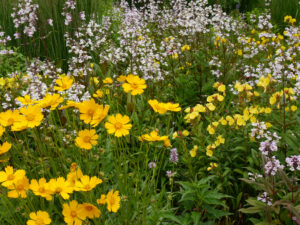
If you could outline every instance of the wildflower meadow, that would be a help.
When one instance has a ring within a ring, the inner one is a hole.
[[[300,1],[285,0],[285,8],[279,11],[281,1],[262,0],[245,6],[245,1],[169,0],[110,1],[106,0],[0,0],[0,225],[102,225],[245,225],[250,224],[263,225],[300,224],[300,31],[299,23]]]

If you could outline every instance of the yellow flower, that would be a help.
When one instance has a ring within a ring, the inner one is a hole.
[[[73,193],[73,188],[68,181],[64,180],[66,179],[62,177],[59,177],[55,179],[50,179],[49,183],[49,190],[55,194],[57,194],[61,195],[64,200],[69,199],[69,194]]]
[[[172,146],[170,140],[169,139],[165,139],[164,142],[164,146],[167,147],[167,148]]]
[[[107,84],[112,84],[113,82],[113,80],[109,77],[108,77],[102,81],[104,82],[102,83]]]
[[[99,90],[97,90],[96,93],[93,94],[93,97],[98,98],[102,98],[104,94],[103,91]]]
[[[130,92],[132,96],[133,95],[138,95],[143,93],[147,86],[144,79],[139,78],[139,76],[136,76],[131,74],[126,77],[126,79],[127,83],[124,83],[122,86],[124,90],[126,93]]]
[[[17,197],[26,198],[27,196],[27,192],[29,188],[29,181],[27,177],[25,176],[22,177],[22,178],[15,180],[13,184],[7,188],[11,189],[12,190],[7,193],[8,197],[13,198],[19,198]]]
[[[106,199],[107,207],[108,211],[116,213],[120,207],[120,200],[119,191],[115,191],[115,193],[113,190],[109,191],[106,197]]]
[[[266,92],[266,90],[270,82],[270,78],[268,77],[266,77],[262,76],[259,81],[257,85],[258,86],[260,86],[264,88],[264,92]]]
[[[191,50],[190,49],[190,46],[188,45],[184,45],[181,49],[182,52],[187,51]]]
[[[98,134],[97,136],[96,131],[95,129],[90,130],[87,129],[79,131],[78,136],[75,140],[76,144],[78,147],[84,149],[89,150],[93,147],[91,146],[97,145]]]
[[[35,213],[36,212],[31,212],[29,216],[31,220],[29,220],[27,221],[27,225],[47,225],[51,223],[51,221],[50,217],[48,213],[44,211],[40,211],[40,210]]]
[[[24,105],[31,105],[35,103],[37,101],[34,99],[30,99],[32,98],[28,95],[23,96],[25,97],[18,97],[15,99]]]
[[[0,124],[5,127],[13,125],[13,123],[20,118],[20,115],[18,110],[10,111],[12,110],[8,110],[4,112],[1,112],[0,115]]]
[[[22,126],[22,123],[28,127],[32,128],[40,125],[44,117],[42,113],[41,109],[38,105],[32,106],[31,105],[26,108],[21,108],[20,111],[23,115],[22,120],[20,116],[20,121],[15,122],[14,127],[17,126]]]
[[[153,131],[149,134],[151,135],[147,134],[142,135],[143,139],[150,142],[163,141],[169,138],[167,137],[169,136],[159,136],[157,131]]]
[[[243,55],[243,51],[240,49],[238,49],[237,53],[240,57],[241,56]]]
[[[23,178],[24,176],[25,178],[25,170],[18,170],[15,172],[13,171],[13,167],[9,166],[7,166],[6,168],[5,166],[5,171],[0,171],[0,183],[2,183],[1,185],[5,187],[9,187],[14,184],[15,181]]]
[[[216,163],[210,163],[210,167],[207,168],[207,171],[209,171],[214,168],[217,168],[218,166],[218,164]]]
[[[63,102],[64,98],[59,95],[61,94],[56,94],[56,93],[52,95],[50,94],[46,94],[46,96],[40,101],[38,105],[42,108],[45,108],[50,107],[50,110],[55,110],[58,105]]]
[[[206,108],[202,105],[200,104],[198,104],[193,108],[193,112],[200,112],[198,113],[202,112],[200,113],[206,112]]]
[[[235,121],[234,120],[231,116],[226,116],[226,121],[228,121],[228,123],[230,126],[234,125]]]
[[[54,90],[56,90],[60,92],[67,90],[70,88],[71,88],[71,87],[73,83],[73,79],[67,76],[63,76],[62,78],[56,80],[56,84],[59,86],[54,86]]]
[[[63,106],[58,109],[61,110],[66,109],[72,107],[76,107],[76,108],[80,105],[78,104],[82,104],[80,103],[68,100],[66,105]]]
[[[126,81],[126,76],[122,75],[120,75],[117,79],[117,81],[122,82],[122,83]]]
[[[219,94],[214,94],[212,95],[207,97],[207,102],[211,103],[215,101],[219,101],[220,102],[224,100],[224,96]],[[212,109],[211,111],[213,111]]]
[[[212,145],[208,145],[206,149],[206,155],[210,157],[212,157],[213,153],[213,149],[214,150],[216,146],[214,144]]]
[[[168,111],[171,111],[176,112],[181,111],[181,107],[179,107],[179,103],[166,103],[165,106]]]
[[[45,198],[49,201],[53,199],[52,198],[51,194],[53,194],[53,192],[54,191],[50,190],[49,185],[46,180],[45,178],[41,178],[38,182],[36,179],[31,180],[29,188],[32,190],[35,195],[40,196]]]
[[[185,137],[189,135],[189,132],[186,130],[185,129],[182,133],[184,137],[185,135]]]
[[[102,194],[100,199],[97,199],[97,204],[102,205],[106,204],[106,195],[104,195]]]
[[[80,178],[80,182],[79,180],[76,181],[74,189],[77,191],[89,191],[95,188],[97,185],[102,183],[102,180],[96,177],[97,176],[90,177],[86,175],[85,175]]]
[[[197,153],[198,147],[197,145],[194,145],[192,150],[190,150],[190,153],[191,157],[195,157]]]
[[[6,83],[5,79],[2,77],[0,79],[0,86],[2,86],[3,87]]]
[[[90,82],[90,83],[94,83],[96,86],[99,82],[99,81],[97,77],[91,77]]]
[[[109,106],[105,106],[97,104],[94,99],[91,99],[78,104],[77,105],[78,110],[79,108],[80,115],[80,119],[84,121],[87,124],[91,123],[90,124],[94,127],[98,125],[107,115],[109,108]]]
[[[12,145],[10,143],[6,142],[5,142],[1,145],[0,146],[0,155],[2,155],[10,150],[10,149]]]
[[[85,220],[86,218],[80,204],[75,200],[73,200],[68,204],[63,204],[63,209],[62,213],[64,217],[64,221],[68,224],[66,225],[74,225],[72,224],[78,225],[82,225],[82,220]]]
[[[224,144],[225,142],[225,138],[223,138],[220,134],[217,138],[217,140],[215,142],[216,147],[220,145],[220,144]]]
[[[79,167],[76,171],[76,167],[75,169],[70,171],[70,173],[68,173],[67,178],[67,180],[70,184],[70,186],[75,187],[76,181],[78,181],[83,175],[83,174],[80,168]]]
[[[100,210],[96,207],[93,205],[88,203],[84,203],[80,205],[80,208],[82,215],[91,219],[95,218],[99,218],[101,214]]]
[[[293,105],[291,107],[291,111],[293,112],[297,110],[297,106]]]
[[[155,112],[158,112],[159,114],[163,114],[167,112],[167,108],[165,104],[164,103],[160,103],[156,100],[149,100],[148,102],[149,104]]]
[[[206,107],[211,111],[213,111],[217,108],[211,103],[208,103],[207,105],[206,103]]]
[[[129,134],[129,131],[132,127],[133,126],[129,123],[130,121],[129,117],[125,115],[123,117],[121,114],[117,114],[117,115],[108,117],[108,122],[105,123],[105,128],[106,128],[108,133],[110,134],[114,134],[117,137],[125,136]]]

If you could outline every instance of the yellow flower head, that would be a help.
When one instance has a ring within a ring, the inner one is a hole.
[[[214,104],[212,103],[207,103],[206,106],[210,111],[214,111],[216,108]]]
[[[31,105],[35,103],[37,101],[34,99],[30,99],[32,98],[28,95],[23,96],[25,97],[17,97],[16,100],[18,101],[23,105]]]
[[[56,84],[59,86],[54,86],[54,90],[56,90],[60,92],[67,90],[70,88],[71,88],[71,87],[73,83],[73,78],[71,78],[67,76],[63,76],[62,78],[56,80]]]
[[[126,93],[130,93],[132,95],[138,95],[143,93],[147,86],[144,79],[139,78],[139,76],[136,76],[131,74],[126,77],[126,79],[127,83],[122,84],[123,89]]]
[[[75,142],[78,147],[84,149],[89,150],[93,147],[91,146],[97,145],[98,134],[97,136],[96,131],[95,129],[90,130],[86,129],[78,132],[78,137],[76,137]]]
[[[19,118],[21,119],[19,121],[15,122],[14,127],[19,126],[25,125],[28,127],[32,128],[40,125],[44,117],[42,113],[41,109],[38,105],[32,106],[31,105],[26,108],[21,108],[20,111],[23,115],[22,120],[20,116]]]
[[[36,179],[31,180],[29,188],[32,190],[35,195],[40,196],[45,198],[49,201],[53,199],[52,198],[51,194],[55,193],[49,188],[49,184],[47,182],[45,178],[41,178],[38,182]]]
[[[96,93],[93,94],[93,97],[98,98],[102,98],[104,94],[103,91],[99,90],[97,90]]]
[[[9,166],[7,166],[6,168],[5,166],[5,171],[0,171],[0,183],[2,183],[1,185],[5,187],[9,187],[14,184],[15,181],[23,178],[24,176],[25,178],[25,170],[17,170],[15,173],[13,167]]]
[[[97,199],[97,203],[100,205],[102,205],[106,204],[106,195],[102,194],[100,199]]]
[[[151,135],[147,134],[142,135],[143,139],[150,142],[163,141],[169,138],[167,137],[169,136],[159,136],[157,131],[153,131],[149,134]]]
[[[73,193],[73,188],[68,181],[64,180],[66,179],[62,177],[58,177],[57,179],[51,179],[48,184],[49,184],[49,190],[55,194],[61,195],[63,199],[69,199],[69,194]]]
[[[198,147],[197,145],[194,145],[192,150],[190,150],[190,153],[191,157],[195,157],[197,153]]]
[[[44,211],[38,211],[35,213],[36,212],[31,212],[29,216],[30,218],[31,219],[27,221],[27,225],[47,225],[51,223],[51,221],[50,217],[48,213]]]
[[[92,204],[86,203],[84,203],[80,205],[82,215],[86,217],[91,219],[95,218],[99,218],[101,214],[100,210],[95,206]]]
[[[149,100],[148,102],[149,104],[155,112],[158,112],[159,114],[163,114],[167,112],[167,108],[165,104],[164,103],[160,103],[156,100]]]
[[[166,103],[165,106],[168,111],[171,111],[176,112],[181,111],[181,107],[179,107],[179,103]]]
[[[18,120],[20,117],[20,115],[19,110],[13,110],[15,111],[8,110],[4,112],[1,112],[0,115],[0,125],[4,126],[5,127],[13,125],[17,119]]]
[[[2,155],[10,150],[10,149],[12,145],[10,143],[6,142],[5,142],[1,145],[0,146],[0,155]]]
[[[113,190],[109,191],[106,197],[106,199],[107,207],[108,211],[116,213],[120,207],[120,200],[121,200],[119,195],[119,191],[115,191],[115,193]]]
[[[80,119],[84,121],[87,124],[91,123],[90,124],[94,127],[98,125],[106,116],[108,112],[109,108],[109,106],[105,106],[97,104],[94,99],[91,99],[80,103],[76,106],[79,110],[80,114]]]
[[[108,77],[102,81],[104,82],[102,83],[107,84],[112,84],[113,82],[113,80],[109,77]]]
[[[126,81],[126,76],[122,75],[120,75],[117,79],[117,81],[122,82],[122,83]]]
[[[129,134],[129,131],[132,127],[133,126],[129,123],[130,121],[129,117],[126,115],[122,116],[121,114],[117,114],[117,115],[108,117],[108,122],[105,123],[105,128],[106,128],[108,133],[110,134],[114,134],[117,137],[125,136]]]
[[[46,96],[40,101],[38,105],[42,108],[46,108],[50,107],[50,110],[55,110],[58,105],[63,102],[64,98],[59,95],[61,94],[56,94],[50,95],[52,94],[46,94]]]
[[[216,163],[210,163],[210,167],[207,168],[207,171],[211,171],[210,170],[218,167],[218,164]]]
[[[85,220],[86,218],[86,217],[83,210],[82,209],[81,205],[75,200],[72,200],[69,204],[65,203],[64,205],[63,203],[63,209],[62,213],[64,217],[64,221],[68,224],[66,225],[74,225],[72,224],[78,225],[82,225],[82,220]]]
[[[11,191],[8,192],[8,197],[13,198],[17,198],[21,197],[22,198],[26,198],[27,196],[27,192],[29,189],[29,181],[27,177],[25,176],[22,177],[22,178],[15,180],[13,184],[12,185],[8,187]]]
[[[188,45],[184,45],[181,49],[182,52],[187,51],[191,50],[190,49],[190,46]]]
[[[95,188],[97,185],[102,183],[102,180],[96,177],[97,176],[90,177],[86,175],[85,175],[80,178],[80,182],[79,180],[76,181],[74,189],[77,191],[89,191]]]

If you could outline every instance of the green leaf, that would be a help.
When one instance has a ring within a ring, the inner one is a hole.
[[[179,224],[182,224],[182,222],[174,215],[170,213],[165,213],[161,214],[161,217],[167,219],[168,219]]]
[[[243,208],[238,210],[243,213],[250,214],[262,212],[265,212],[263,211],[265,210],[260,207],[251,207],[247,208]]]

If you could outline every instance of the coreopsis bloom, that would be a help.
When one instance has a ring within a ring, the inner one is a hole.
[[[56,90],[60,92],[67,90],[70,88],[71,88],[71,87],[73,83],[73,79],[67,76],[63,76],[62,78],[58,79],[55,81],[58,86],[54,86],[54,90]]]
[[[64,98],[59,95],[61,94],[56,94],[56,93],[52,95],[50,94],[46,94],[46,96],[41,100],[40,101],[38,105],[42,108],[46,108],[50,107],[50,110],[55,110],[59,104],[63,102]]]
[[[149,136],[149,134],[145,134],[141,136],[142,140],[145,140],[151,142],[163,141],[169,138],[167,137],[169,136],[160,136],[158,135],[158,131],[155,131],[155,130],[151,132]]]
[[[105,106],[101,105],[100,106],[100,107],[95,113],[90,123],[93,127],[95,127],[107,116],[110,106],[106,105]]]
[[[76,181],[80,179],[83,175],[83,174],[80,168],[76,169],[78,170],[74,169],[76,170],[70,172],[67,176],[67,180],[73,188],[74,186],[75,188]]]
[[[35,103],[37,101],[34,99],[30,99],[32,98],[28,95],[23,96],[25,97],[17,97],[16,100],[18,101],[23,105],[31,105]]]
[[[49,184],[49,190],[55,194],[57,194],[61,195],[63,199],[69,199],[69,194],[73,193],[73,188],[69,182],[64,179],[66,178],[60,177],[56,178],[58,179],[51,179],[48,184]]]
[[[89,150],[95,145],[97,145],[98,134],[97,136],[96,131],[95,129],[90,130],[86,129],[78,132],[78,137],[76,137],[75,142],[78,147],[84,149]]]
[[[63,106],[58,109],[61,110],[68,108],[75,107],[77,108],[81,103],[76,102],[72,101],[70,101],[68,100],[66,104],[66,105]]]
[[[10,143],[6,142],[5,142],[1,145],[0,146],[0,155],[2,155],[10,150],[10,149],[12,145]]]
[[[38,182],[36,179],[31,180],[29,188],[32,190],[35,195],[43,197],[47,199],[48,200],[52,200],[52,196],[51,194],[55,193],[49,188],[49,184],[47,182],[45,178],[41,178]]]
[[[30,220],[27,221],[27,225],[47,225],[51,223],[51,221],[50,217],[48,213],[44,211],[40,211],[40,210],[35,213],[36,212],[32,212],[29,214]]]
[[[117,115],[108,117],[108,122],[105,123],[105,128],[106,128],[108,133],[110,134],[114,134],[117,137],[125,136],[129,134],[129,131],[132,127],[133,126],[129,123],[130,121],[129,117],[126,115],[122,116],[121,114],[117,114]]]
[[[99,218],[101,214],[100,210],[95,206],[92,204],[86,203],[84,203],[80,205],[82,215],[86,217],[91,219],[95,218]]]
[[[27,196],[27,192],[29,189],[29,181],[27,177],[25,176],[22,177],[22,178],[15,180],[13,184],[10,186],[8,186],[8,189],[12,190],[7,193],[8,197],[13,198],[19,198],[17,197],[26,198]]]
[[[168,111],[171,111],[176,112],[181,111],[181,106],[180,108],[178,103],[173,104],[175,103],[165,103],[165,106]]]
[[[109,108],[109,106],[105,106],[97,104],[94,99],[89,99],[91,100],[88,100],[78,104],[77,107],[79,109],[80,115],[80,119],[84,121],[87,124],[91,123],[94,126],[98,125],[106,116],[108,112]]]
[[[97,176],[90,177],[86,175],[85,175],[80,178],[81,179],[76,181],[74,189],[77,191],[89,191],[95,188],[97,185],[102,183],[102,180],[96,177]]]
[[[63,209],[62,213],[64,217],[64,221],[68,224],[66,225],[74,225],[72,224],[78,225],[82,225],[82,220],[85,220],[86,218],[85,214],[84,216],[84,212],[81,208],[81,206],[76,200],[72,200],[69,204],[63,204]]]
[[[115,193],[112,189],[111,192],[110,190],[106,196],[106,200],[107,206],[108,211],[116,213],[120,207],[120,200],[121,200],[119,195],[119,191],[115,191]]]
[[[26,174],[25,170],[16,170],[18,171],[14,172],[13,167],[9,166],[8,166],[6,168],[5,166],[5,171],[0,171],[0,182],[2,186],[7,187],[11,186],[17,180],[21,179],[26,176],[24,175]]]
[[[131,74],[126,77],[126,79],[127,83],[123,83],[122,86],[124,90],[127,94],[129,91],[131,95],[138,95],[143,93],[147,86],[144,79],[139,78],[139,76],[136,76]]]
[[[98,98],[102,98],[104,94],[103,91],[99,90],[97,90],[93,95],[93,97]]]
[[[0,125],[0,138],[2,136],[5,131],[5,128]]]
[[[101,199],[97,199],[97,204],[102,205],[106,204],[106,195],[102,194],[100,198]]]
[[[0,125],[2,125],[4,127],[10,126],[14,124],[17,119],[18,121],[18,119],[20,116],[19,110],[13,110],[15,111],[10,110],[6,110],[8,111],[2,112],[0,114]]]
[[[117,81],[122,82],[122,83],[126,81],[126,76],[122,75],[120,75],[117,79]]]
[[[107,84],[112,84],[113,82],[113,80],[109,77],[108,77],[102,81],[104,82],[102,83]]]
[[[37,105],[33,106],[31,105],[26,108],[20,108],[20,112],[23,116],[24,117],[19,117],[19,120],[14,123],[13,127],[24,126],[22,125],[32,128],[40,125],[44,117],[42,113],[41,108]]]
[[[159,114],[163,114],[167,112],[167,108],[165,104],[163,103],[161,103],[156,100],[149,100],[148,102],[149,104],[155,112],[158,112]]]

